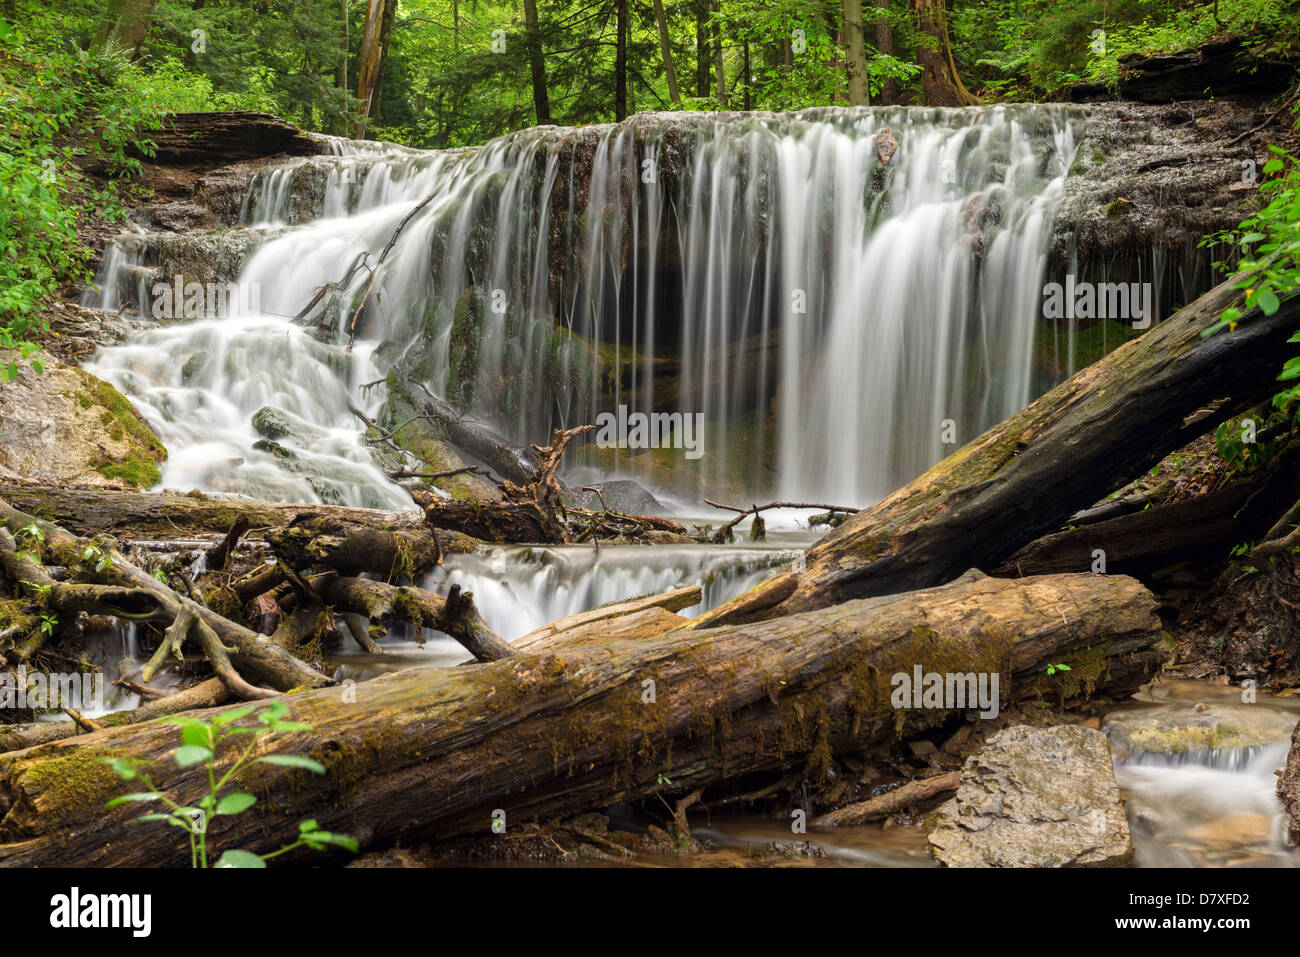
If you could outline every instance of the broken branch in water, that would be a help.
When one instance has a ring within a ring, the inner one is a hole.
[[[806,509],[820,509],[832,513],[854,514],[860,510],[855,507],[850,507],[810,503],[774,502],[761,506],[753,505],[747,509],[718,503],[706,498],[704,502],[718,509],[740,513],[737,517],[722,527],[712,537],[712,542],[721,544],[732,540],[732,530],[749,515],[757,516],[764,511],[783,508]]]

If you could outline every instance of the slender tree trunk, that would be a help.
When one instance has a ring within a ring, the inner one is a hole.
[[[853,106],[867,105],[869,101],[866,80],[866,65],[863,30],[862,0],[842,0],[842,6],[844,22],[843,39],[846,55],[846,72],[849,104]]]
[[[353,130],[353,138],[362,138],[365,134],[368,123],[378,70],[381,51],[380,50],[379,36],[384,12],[385,0],[369,0],[364,24],[359,57],[357,96],[359,102],[358,117]]]
[[[893,37],[890,19],[890,0],[875,0],[875,5],[878,11],[876,22],[876,46],[880,54],[893,56],[894,50]],[[897,82],[892,78],[886,78],[883,82],[879,104],[884,105],[895,105],[899,100]]]
[[[744,87],[743,106],[744,110],[748,111],[752,109],[752,80],[750,54],[750,45],[748,39],[745,39],[743,43],[743,73]]]
[[[389,39],[393,28],[397,6],[397,0],[386,0],[379,36],[379,52],[370,110],[371,126],[381,126],[383,121],[382,104],[382,88],[388,60]]]
[[[670,98],[674,105],[680,106],[681,100],[670,43],[670,37],[664,8],[661,0],[653,0],[654,12],[658,29],[666,79]]]
[[[728,104],[725,67],[722,42],[722,29],[719,25],[714,27],[713,36],[713,46],[717,96],[720,109],[724,110],[728,108]],[[714,9],[718,8],[715,0]]]
[[[341,18],[341,45],[337,61],[335,75],[335,86],[345,97],[349,90],[348,75],[348,62],[350,41],[349,5],[347,0],[339,0],[339,10]],[[335,132],[340,135],[347,135],[347,125],[346,114],[334,123]]]
[[[972,105],[980,102],[965,87],[958,73],[951,51],[944,0],[912,0],[919,30],[924,35],[918,47],[918,60],[922,67],[922,87],[928,105],[935,106],[955,106]]]
[[[537,6],[536,0],[524,0],[524,7],[527,31],[529,59],[531,71],[535,112],[538,125],[550,125],[553,121],[550,110],[543,52]]]
[[[627,52],[628,30],[628,0],[616,0],[616,41],[615,78],[615,121],[621,121],[627,117]]]
[[[709,95],[711,68],[708,35],[708,0],[697,0],[696,13],[696,96],[703,99]]]

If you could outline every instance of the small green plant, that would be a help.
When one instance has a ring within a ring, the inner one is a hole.
[[[112,566],[113,562],[112,557],[97,546],[91,545],[86,547],[83,553],[83,559],[88,563],[93,561],[95,564],[95,572],[102,573]]]
[[[1072,670],[1069,665],[1057,663],[1059,664],[1048,664],[1046,667],[1046,673],[1049,677],[1053,676],[1059,672],[1068,672]]]
[[[304,756],[287,754],[251,757],[261,739],[312,729],[310,725],[287,720],[288,706],[278,699],[256,714],[258,725],[237,727],[236,722],[255,713],[257,705],[247,705],[216,715],[210,721],[177,714],[160,720],[180,726],[181,744],[171,758],[181,769],[206,765],[209,792],[194,806],[182,806],[157,788],[143,769],[150,763],[139,759],[101,758],[124,781],[140,781],[148,790],[123,795],[106,802],[107,810],[127,803],[161,801],[169,810],[145,814],[135,819],[138,823],[158,821],[185,829],[189,835],[192,868],[209,868],[208,827],[212,817],[237,815],[256,804],[256,796],[237,790],[226,791],[242,767],[253,762],[308,770],[319,775],[326,773],[323,764]],[[267,861],[303,846],[318,851],[336,845],[357,854],[359,847],[354,837],[322,830],[314,818],[300,821],[298,839],[278,850],[261,855],[241,849],[225,849],[215,863],[218,868],[264,868]],[[217,756],[222,742],[244,735],[250,739],[228,769],[218,777]]]
[[[43,531],[37,524],[33,523],[24,527],[19,530],[18,535],[29,542],[41,543],[45,541],[45,536]]]
[[[44,614],[40,616],[40,632],[47,636],[52,636],[54,629],[58,622],[58,618],[56,614]]]

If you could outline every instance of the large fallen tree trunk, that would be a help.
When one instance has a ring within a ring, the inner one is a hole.
[[[287,698],[293,716],[315,730],[264,742],[267,751],[307,755],[325,764],[327,776],[309,780],[303,770],[258,763],[237,784],[260,799],[244,814],[213,819],[208,846],[267,852],[295,839],[299,819],[312,817],[331,830],[354,834],[363,847],[492,831],[494,813],[509,829],[530,819],[574,813],[669,792],[689,793],[752,772],[797,772],[820,781],[838,751],[876,750],[957,716],[957,707],[898,709],[891,704],[894,674],[970,672],[997,673],[1003,701],[1105,689],[1130,690],[1153,669],[1160,626],[1152,595],[1133,579],[1076,574],[1011,581],[975,576],[932,590],[853,602],[769,622],[511,657],[491,664],[400,672],[345,689],[321,689]],[[100,731],[0,757],[0,862],[9,865],[182,865],[189,861],[188,844],[176,828],[134,822],[141,805],[104,810],[105,801],[132,789],[97,760],[108,755],[152,759],[153,782],[182,804],[196,804],[208,783],[205,769],[180,769],[168,758],[179,744],[175,726],[150,724]],[[1073,670],[1047,678],[1045,663],[1069,663]]]
[[[805,570],[784,573],[695,621],[694,627],[765,619],[858,598],[938,585],[973,567],[990,570],[1026,544],[1062,526],[1073,512],[1092,504],[1226,418],[1271,396],[1288,336],[1300,325],[1300,296],[1287,299],[1272,317],[1249,309],[1235,330],[1202,338],[1228,305],[1241,305],[1242,292],[1227,281],[1142,336],[1123,345],[945,459],[877,505],[860,511],[807,552]]]
[[[348,525],[389,531],[402,530],[417,534],[425,534],[423,514],[417,509],[397,511],[308,504],[277,504],[234,498],[222,498],[196,493],[142,493],[99,488],[73,488],[24,483],[0,483],[0,496],[20,510],[39,515],[79,535],[110,534],[124,539],[163,538],[209,534],[225,535],[241,515],[247,516],[250,525],[249,538],[261,538],[266,530],[319,521],[331,527]],[[451,531],[438,533],[443,553],[469,551],[478,544],[468,537]]]
[[[1293,443],[1270,459],[1263,468],[1213,491],[1048,534],[1014,553],[991,572],[1000,575],[1041,575],[1090,568],[1103,552],[1106,572],[1131,575],[1152,586],[1178,572],[1208,583],[1230,562],[1232,547],[1260,538],[1300,495],[1300,443]]]

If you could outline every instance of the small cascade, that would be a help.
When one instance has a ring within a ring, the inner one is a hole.
[[[442,593],[453,584],[473,594],[476,606],[491,629],[511,641],[554,620],[611,603],[694,584],[702,586],[703,602],[679,612],[691,618],[735,597],[774,574],[800,554],[792,550],[765,548],[718,548],[707,546],[656,546],[548,547],[504,546],[479,553],[449,556],[423,585]]]

